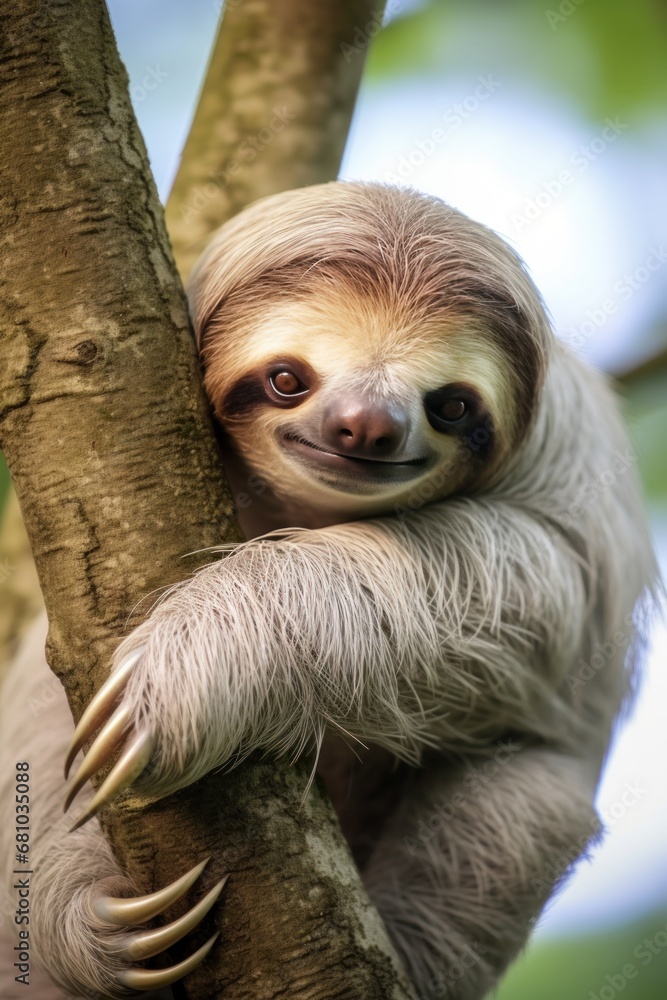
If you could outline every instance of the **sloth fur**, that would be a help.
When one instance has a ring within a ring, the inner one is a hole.
[[[635,684],[644,610],[656,574],[628,441],[610,388],[553,336],[540,298],[517,255],[495,234],[432,197],[379,185],[333,183],[274,196],[254,204],[217,232],[189,287],[191,310],[204,364],[206,388],[220,422],[225,460],[248,540],[172,591],[119,647],[118,659],[146,644],[125,694],[137,728],[149,728],[156,741],[151,767],[135,786],[150,796],[165,795],[258,748],[290,756],[314,748],[367,888],[421,996],[475,1000],[484,996],[524,944],[549,895],[600,831],[593,800],[615,721]],[[33,939],[39,960],[56,983],[77,996],[119,994],[111,931],[90,910],[96,893],[134,892],[103,839],[97,819],[66,837],[60,760],[73,728],[63,696],[45,731],[25,710],[31,691],[44,684],[46,667],[34,639],[7,682],[2,724],[3,760],[30,759],[35,777]],[[350,416],[362,428],[339,472],[323,438]],[[293,396],[285,401],[266,379],[286,367]],[[398,433],[368,438],[368,414]],[[390,456],[384,469],[367,457],[375,445]]]

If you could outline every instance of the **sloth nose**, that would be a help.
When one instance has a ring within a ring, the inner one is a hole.
[[[408,431],[408,415],[399,405],[389,403],[372,405],[360,400],[341,399],[326,415],[322,427],[324,443],[335,451],[346,456],[370,459],[387,459],[398,453],[404,445]]]

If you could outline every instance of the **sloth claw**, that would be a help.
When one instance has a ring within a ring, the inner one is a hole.
[[[212,907],[218,898],[228,878],[224,877],[191,909],[179,918],[164,926],[143,931],[127,934],[121,942],[123,948],[121,953],[122,957],[134,961],[140,961],[151,957],[167,949],[180,940],[197,926]]]
[[[184,895],[200,876],[209,861],[209,857],[163,889],[146,895],[134,897],[122,897],[100,896],[93,902],[93,909],[99,918],[115,925],[135,926],[146,922],[159,914]],[[121,957],[134,961],[139,961],[153,956],[173,945],[198,925],[217,900],[227,880],[226,875],[192,908],[178,919],[163,927],[126,934],[119,940],[122,947]],[[205,958],[218,936],[218,931],[206,943],[190,956],[176,965],[163,969],[149,969],[133,966],[118,973],[118,977],[122,985],[134,990],[147,991],[170,985],[187,974]]]
[[[116,710],[109,721],[94,742],[72,781],[65,800],[64,811],[67,811],[77,793],[90,778],[106,763],[121,744],[126,730],[130,721],[130,711],[128,707],[121,704]]]
[[[219,935],[219,930],[208,941],[189,957],[173,966],[163,969],[147,969],[133,966],[118,973],[118,978],[122,985],[130,989],[141,991],[150,991],[169,986],[189,973],[206,957]]]
[[[135,735],[90,802],[73,826],[69,832],[73,832],[93,817],[116,796],[134,782],[145,769],[150,759],[154,746],[154,739],[148,731],[143,731]]]
[[[100,809],[134,782],[146,768],[154,747],[154,739],[147,730],[135,731],[131,722],[130,709],[123,704],[117,705],[124,692],[133,669],[143,654],[145,647],[141,646],[125,657],[93,697],[78,723],[66,754],[65,777],[69,774],[72,762],[83,745],[100,729],[85,758],[71,782],[64,805],[66,812],[78,792],[93,775],[122,747],[122,752],[119,759],[69,832],[73,832],[98,813]]]
[[[97,916],[101,919],[119,926],[143,924],[161,913],[180,898],[197,880],[210,860],[210,856],[173,882],[164,888],[146,895],[130,897],[99,896],[92,905]]]
[[[95,694],[82,715],[76,728],[66,753],[65,770],[65,778],[67,779],[72,762],[83,745],[101,724],[106,721],[113,707],[125,689],[132,670],[143,654],[145,647],[139,647],[126,657]]]

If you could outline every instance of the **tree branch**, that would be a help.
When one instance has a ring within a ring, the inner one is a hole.
[[[0,212],[5,268],[0,294],[0,438],[22,506],[49,614],[49,660],[65,686],[75,718],[107,672],[110,655],[137,601],[196,566],[181,554],[238,537],[201,386],[184,301],[142,141],[129,104],[126,80],[102,0],[62,0],[57,5],[18,0],[2,14],[4,31],[0,63],[0,134],[5,149],[12,149],[0,181]],[[240,998],[406,998],[412,996],[378,917],[364,893],[330,807],[316,788],[302,804],[307,768],[253,762],[222,777],[213,774],[181,794],[147,807],[130,795],[105,812],[105,829],[125,870],[144,892],[167,883],[210,853],[209,882],[231,871],[225,902],[214,916],[222,930],[221,943],[208,962],[179,987],[180,996]],[[210,933],[213,916],[183,947],[189,952]],[[164,916],[169,920],[194,902],[192,895]]]
[[[664,377],[667,372],[667,347],[648,357],[643,361],[626,370],[613,374],[614,381],[623,389],[632,388],[639,385],[649,379]]]
[[[348,52],[356,37],[368,38],[365,25],[381,23],[384,0],[235,0],[227,3],[182,161],[166,210],[167,225],[184,281],[212,231],[252,201],[277,192],[337,178],[363,68],[365,50]]]

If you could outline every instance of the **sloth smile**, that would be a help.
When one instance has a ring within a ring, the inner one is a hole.
[[[405,481],[422,474],[430,459],[426,455],[399,461],[361,457],[356,455],[346,455],[326,449],[300,435],[286,432],[282,439],[283,445],[299,460],[320,471],[338,472],[355,479],[382,481]]]

